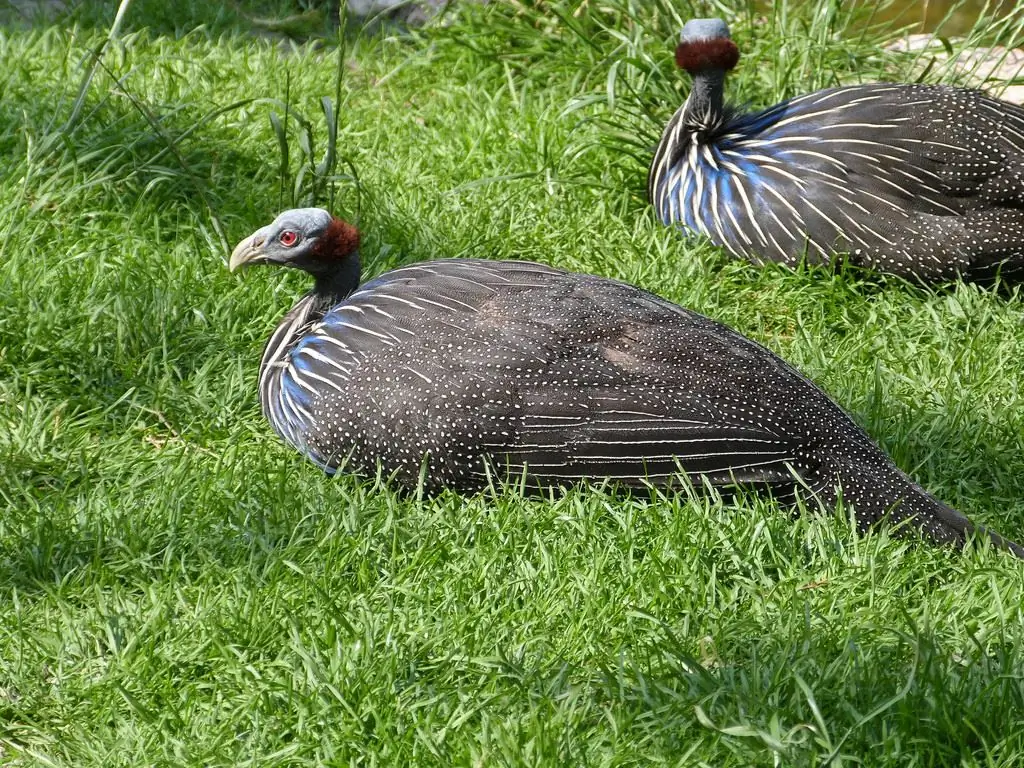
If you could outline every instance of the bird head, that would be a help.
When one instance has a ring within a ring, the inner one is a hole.
[[[693,19],[685,23],[680,36],[680,41],[675,52],[675,59],[678,66],[693,75],[708,70],[730,70],[737,64],[739,57],[739,50],[731,38],[728,26],[722,19]]]
[[[334,217],[325,210],[317,208],[303,208],[284,211],[270,224],[257,230],[239,243],[230,256],[229,269],[234,272],[238,267],[256,264],[275,264],[301,269],[319,278],[338,272],[358,254],[359,234],[355,227]]]

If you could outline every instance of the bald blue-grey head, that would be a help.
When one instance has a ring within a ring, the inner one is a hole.
[[[731,39],[729,28],[722,19],[712,18],[710,19],[693,19],[685,23],[680,35],[680,40],[675,52],[675,58],[678,66],[694,76],[707,73],[717,78],[735,66],[739,57],[738,48]]]
[[[318,208],[290,209],[280,214],[272,223],[257,230],[238,244],[231,254],[228,268],[232,271],[243,265],[270,263],[289,265],[317,246],[335,219],[328,211]]]
[[[232,272],[242,266],[257,264],[275,264],[300,269],[314,276],[317,281],[316,290],[332,296],[346,295],[358,285],[360,267],[358,253],[360,237],[356,228],[319,208],[303,208],[284,211],[270,224],[259,229],[238,243],[229,258],[229,268]]]
[[[675,53],[676,64],[693,76],[693,87],[682,110],[682,120],[693,130],[712,130],[724,120],[724,82],[726,73],[735,66],[739,58],[739,50],[731,38],[728,27],[722,19],[691,19],[683,27]]]
[[[707,19],[691,19],[685,23],[680,35],[680,42],[685,43],[723,39],[731,39],[729,29],[724,20],[717,18],[709,18]]]

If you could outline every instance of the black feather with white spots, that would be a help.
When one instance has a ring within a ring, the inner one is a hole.
[[[943,86],[882,83],[829,89],[794,98],[758,113],[743,114],[721,106],[724,71],[695,72],[693,93],[666,126],[649,171],[648,193],[660,219],[705,235],[737,256],[757,261],[832,263],[837,254],[848,253],[851,262],[885,272],[926,281],[991,278],[999,268],[1006,277],[1019,278],[1024,270],[1024,109],[973,90]]]
[[[901,472],[825,394],[777,356],[721,324],[631,286],[599,277],[568,273],[537,264],[450,259],[424,263],[388,272],[323,310],[315,294],[306,295],[286,317],[267,345],[259,374],[262,409],[281,436],[328,471],[339,468],[370,475],[379,467],[406,487],[415,487],[422,479],[427,489],[479,489],[489,474],[525,476],[531,485],[543,486],[609,477],[626,485],[667,482],[682,468],[697,484],[769,486],[784,495],[799,485],[833,505],[838,485],[863,528],[888,515],[897,521],[910,517],[933,542],[960,542],[972,527],[968,519],[931,497]]]

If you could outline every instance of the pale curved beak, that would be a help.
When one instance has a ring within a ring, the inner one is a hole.
[[[234,271],[241,266],[251,263],[255,260],[259,259],[264,253],[263,247],[266,239],[261,235],[256,234],[245,239],[239,243],[232,252],[228,263],[229,271]]]

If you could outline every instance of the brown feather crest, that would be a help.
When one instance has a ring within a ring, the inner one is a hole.
[[[725,38],[713,39],[679,43],[675,51],[675,59],[678,66],[691,73],[707,69],[719,69],[730,70],[736,66],[739,58],[739,49],[732,40]]]

